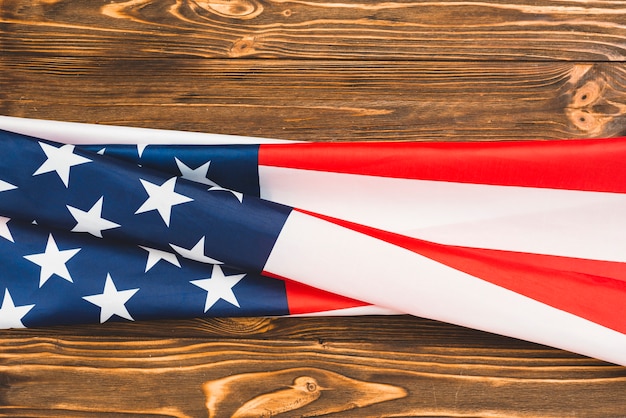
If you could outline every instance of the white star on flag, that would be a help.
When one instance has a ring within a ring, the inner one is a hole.
[[[137,144],[137,147],[138,155],[141,159],[143,153],[145,149],[148,145],[149,144]]]
[[[208,172],[211,161],[209,161],[195,169],[192,169],[177,158],[174,158],[181,174],[181,177],[187,180],[202,184],[213,186],[207,190],[212,191],[227,191],[231,193],[242,203],[243,194],[229,189],[224,188],[219,185],[208,178]]]
[[[223,264],[223,263],[207,256],[204,254],[205,244],[205,236],[203,236],[191,249],[187,249],[171,244],[170,245],[174,250],[184,258],[189,259],[200,262],[210,264]]]
[[[52,234],[50,234],[47,243],[46,248],[44,253],[23,256],[28,260],[40,266],[41,266],[39,287],[41,287],[55,274],[68,281],[73,282],[70,274],[65,264],[75,255],[80,251],[80,248],[67,250],[59,250]]]
[[[41,142],[39,144],[46,155],[47,159],[33,174],[33,176],[55,171],[63,182],[67,189],[69,183],[70,170],[73,165],[74,166],[90,162],[92,161],[89,159],[73,153],[74,145],[67,144],[58,148]]]
[[[30,305],[16,306],[15,305],[8,289],[5,289],[2,305],[0,308],[0,328],[4,329],[13,328],[26,328],[22,322],[22,318],[35,306],[34,304]]]
[[[0,216],[0,237],[2,237],[12,242],[14,242],[14,240],[12,236],[8,227],[8,223],[10,220],[10,218]]]
[[[82,297],[87,301],[101,308],[100,318],[100,322],[104,323],[114,315],[133,321],[134,320],[128,311],[125,305],[139,289],[139,288],[118,291],[109,273],[107,276],[103,292],[103,293]]]
[[[16,189],[17,187],[7,182],[0,180],[0,192]]]
[[[157,210],[160,215],[167,226],[169,227],[172,206],[192,201],[194,200],[181,194],[174,192],[177,177],[172,177],[161,185],[160,186],[141,179],[140,180],[149,197],[135,213],[136,214]]]
[[[102,231],[119,227],[120,225],[106,219],[102,218],[103,195],[87,212],[74,207],[66,205],[71,214],[77,222],[76,226],[70,231],[75,232],[85,232],[100,238],[102,238]]]
[[[211,277],[207,279],[203,279],[190,281],[190,283],[207,291],[207,296],[205,304],[204,312],[206,312],[216,303],[221,299],[239,308],[240,306],[238,301],[232,290],[233,287],[242,279],[247,275],[245,274],[240,274],[225,276],[220,266],[214,264],[212,271]]]
[[[208,161],[204,164],[195,169],[192,169],[177,158],[174,159],[179,169],[182,178],[195,182],[212,186],[220,186],[208,178],[208,172],[210,165],[211,161]]]
[[[151,248],[143,246],[138,246],[148,252],[148,257],[145,269],[145,272],[147,272],[155,265],[161,260],[166,261],[180,268],[181,266],[175,254],[156,249]]]

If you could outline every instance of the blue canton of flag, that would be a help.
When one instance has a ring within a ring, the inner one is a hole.
[[[0,257],[3,268],[0,274],[1,305],[0,310],[0,328],[88,322],[201,316],[284,315],[288,313],[284,282],[261,276],[262,267],[290,208],[235,193],[216,183],[196,182],[138,167],[135,163],[122,162],[68,145],[60,145],[2,131],[0,138],[5,155],[13,156],[0,162]],[[193,167],[196,162],[173,160],[177,167]]]

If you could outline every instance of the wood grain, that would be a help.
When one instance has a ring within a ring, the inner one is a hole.
[[[404,315],[384,316],[339,317],[331,318],[318,317],[236,318],[197,318],[185,320],[175,320],[145,321],[140,323],[108,322],[95,327],[91,325],[65,326],[14,331],[5,331],[7,336],[18,336],[22,338],[44,337],[52,334],[59,337],[67,337],[128,338],[162,338],[224,340],[256,339],[261,340],[290,340],[313,341],[323,345],[328,342],[339,343],[353,342],[373,343],[386,341],[428,346],[451,346],[459,348],[472,348],[481,349],[505,346],[509,350],[539,350],[546,351],[551,349],[532,343],[431,320]],[[566,355],[559,351],[560,356]]]
[[[195,337],[145,337],[144,330],[153,333],[153,323],[120,324],[117,329],[127,328],[125,337],[41,334],[33,337],[33,330],[2,332],[0,343],[0,416],[168,416],[175,417],[230,416],[256,398],[258,407],[269,395],[288,392],[299,384],[298,378],[310,378],[319,386],[321,395],[309,402],[279,404],[292,406],[280,416],[315,416],[334,411],[333,417],[479,416],[558,417],[569,416],[618,417],[626,410],[626,369],[541,346],[498,337],[475,339],[473,348],[448,343],[442,332],[421,342],[418,334],[404,336],[396,321],[404,322],[404,330],[416,318],[377,318],[378,341],[351,341],[341,334],[353,328],[365,331],[372,328],[373,318],[310,319],[326,327],[326,331],[315,330],[298,318],[267,319],[273,332],[258,332],[254,338],[244,330],[247,319],[237,320],[243,328],[236,339],[231,321],[211,323],[213,328],[203,339],[198,329]],[[327,341],[312,340],[310,331],[326,335]],[[459,340],[459,327],[444,326]]]
[[[176,0],[131,0],[127,1],[57,0],[34,1],[4,0],[0,12],[5,53],[63,55],[71,43],[75,54],[90,56],[142,57],[189,56],[216,58],[232,57],[412,60],[420,59],[473,60],[551,60],[622,61],[626,56],[626,4],[622,1],[539,0],[531,2],[520,0],[452,1],[420,1],[402,0],[385,2],[316,0],[216,0],[212,1]]]
[[[473,140],[548,139],[626,135],[626,65],[611,63],[467,63],[423,62],[419,63],[356,61],[216,60],[201,61],[190,59],[162,60],[121,60],[106,58],[95,60],[82,57],[28,58],[8,56],[0,60],[0,113],[28,117],[188,130],[302,140]]]
[[[321,0],[0,0],[0,114],[49,119],[188,130],[303,140],[463,140],[556,139],[626,135],[626,4],[625,0],[345,1]],[[564,351],[420,318],[398,316],[339,318],[210,318],[10,331],[0,331],[0,417],[226,417],[230,416],[435,417],[626,417],[626,369]]]

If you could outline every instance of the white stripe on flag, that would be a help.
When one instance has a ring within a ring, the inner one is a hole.
[[[626,366],[626,335],[557,309],[454,269],[402,248],[294,210],[290,215],[266,263],[265,271],[305,283],[335,293],[351,297],[381,306],[387,306],[407,313],[535,342],[572,351]]]
[[[326,311],[322,311],[302,314],[290,314],[289,317],[317,317],[340,316],[354,316],[377,315],[401,315],[405,313],[399,311],[372,305],[367,305],[365,306],[361,306],[349,308],[344,308]]]
[[[262,166],[259,171],[262,198],[291,206],[388,231],[443,244],[622,262],[626,262],[626,252],[620,243],[626,230],[626,194],[563,190],[389,178]],[[594,218],[599,222],[588,222]]]
[[[294,142],[283,140],[230,135],[212,134],[194,132],[154,129],[68,122],[0,116],[0,129],[67,144],[147,144],[208,145],[241,144],[282,143]]]

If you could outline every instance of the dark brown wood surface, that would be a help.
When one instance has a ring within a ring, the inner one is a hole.
[[[166,0],[99,1],[89,0],[0,0],[0,115],[188,130],[305,140],[463,140],[556,139],[626,135],[626,2],[594,0],[488,0],[484,1]],[[0,416],[38,417],[145,416],[200,417],[261,416],[257,405],[266,403],[268,416],[398,417],[435,416],[474,417],[626,417],[626,369],[559,350],[422,319],[402,317],[203,319],[0,332]]]

